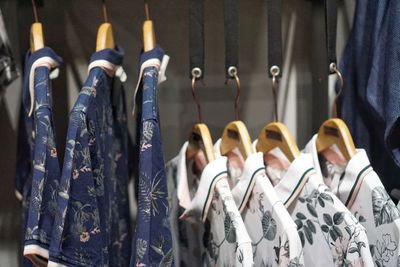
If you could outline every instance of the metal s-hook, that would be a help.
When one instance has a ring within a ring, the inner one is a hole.
[[[241,88],[240,80],[239,78],[237,68],[233,66],[232,66],[228,68],[228,73],[231,77],[235,79],[237,88],[237,92],[236,94],[234,107],[235,111],[235,119],[238,120],[240,119],[239,112],[239,107]],[[226,86],[227,85],[229,80],[227,79],[225,82]]]
[[[192,88],[191,86],[192,91],[192,95],[193,99],[196,104],[198,112],[198,114],[199,122],[202,123],[202,115],[201,106],[199,101],[196,96],[195,91],[195,86],[196,80],[200,78],[202,76],[202,72],[200,68],[196,67],[197,68],[193,68],[191,72],[192,76]]]
[[[274,121],[277,122],[279,117],[278,116],[278,108],[277,101],[278,103],[277,96],[277,92],[279,88],[279,79],[278,79],[280,72],[280,68],[277,66],[275,65],[270,68],[270,73],[272,76],[272,86],[274,105]]]
[[[102,0],[102,6],[103,18],[105,23],[108,23],[109,19],[108,21],[108,15],[106,3],[106,0]]]
[[[337,101],[341,94],[343,90],[344,86],[344,79],[342,74],[337,67],[336,63],[331,63],[329,67],[331,72],[336,74],[339,80],[339,88],[338,92],[335,97],[333,107],[332,114],[335,119],[337,116]]]
[[[35,23],[38,23],[39,22],[37,8],[36,1],[34,0],[32,0],[33,13],[34,17]]]

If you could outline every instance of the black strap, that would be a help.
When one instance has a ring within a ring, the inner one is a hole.
[[[336,66],[337,61],[336,50],[336,45],[337,23],[337,13],[338,5],[337,0],[325,0],[325,11],[326,33],[327,54],[328,58],[328,73],[331,74],[335,73],[331,67],[331,66],[333,62]]]
[[[239,19],[238,4],[238,0],[224,0],[224,17],[225,39],[225,62],[226,78],[231,79],[235,78],[233,74],[238,72],[239,64]]]
[[[204,74],[204,0],[189,0],[189,42],[190,74],[190,78],[194,78],[192,77],[196,75],[196,79],[202,79]]]
[[[269,67],[268,71],[271,78],[274,76],[278,77],[282,77],[282,25],[281,21],[282,5],[282,0],[267,0],[267,9],[268,21],[267,19],[268,27],[268,63]]]

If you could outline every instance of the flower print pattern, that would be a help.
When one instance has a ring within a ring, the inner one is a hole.
[[[87,79],[70,114],[66,149],[63,170],[57,202],[57,220],[54,227],[54,232],[57,236],[52,240],[50,256],[52,261],[82,266],[129,266],[131,238],[127,185],[128,181],[128,137],[126,121],[117,119],[127,117],[119,113],[126,113],[125,104],[125,95],[122,85],[106,74],[102,68],[92,68]],[[95,53],[92,58],[102,59],[104,55]],[[113,55],[116,51],[111,50],[107,52]]]
[[[133,251],[131,261],[131,266],[163,266],[167,267],[174,266],[172,247],[172,240],[168,220],[168,197],[165,168],[161,142],[161,136],[157,113],[158,108],[156,99],[157,97],[156,86],[158,82],[158,70],[154,67],[146,67],[144,71],[142,86],[143,93],[140,132],[139,176],[137,181],[138,187],[138,210],[135,239],[132,241]]]
[[[398,241],[392,239],[391,235],[389,234],[383,234],[379,240],[377,241],[375,245],[370,245],[371,252],[375,260],[375,265],[381,267],[388,267],[390,266],[390,262],[393,257],[395,257],[398,249]]]
[[[372,196],[373,212],[375,220],[375,226],[379,226],[379,225],[392,223],[396,219],[400,218],[400,212],[395,205],[386,191],[383,187],[375,187],[372,191]]]

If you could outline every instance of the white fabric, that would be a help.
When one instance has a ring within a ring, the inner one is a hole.
[[[210,225],[209,233],[205,233],[206,237],[205,262],[206,266],[254,266],[253,259],[251,240],[246,230],[244,223],[233,199],[227,179],[227,157],[220,157],[208,164],[203,171],[201,177],[199,186],[195,195],[191,203],[182,216],[183,219],[190,219],[198,221],[202,221]]]
[[[304,266],[304,259],[301,241],[297,232],[297,227],[281,200],[278,198],[272,185],[266,176],[262,153],[256,153],[251,155],[246,159],[243,172],[237,184],[232,190],[232,194],[238,207],[241,212],[248,232],[252,240],[254,259],[255,266]]]
[[[311,154],[302,154],[293,161],[287,171],[278,184],[274,187],[277,194],[285,204],[297,226],[298,232],[303,245],[305,266],[374,266],[369,248],[369,244],[364,227],[358,221],[341,202],[323,183],[322,179],[315,171],[312,167],[313,163]]]
[[[30,100],[31,104],[30,109],[28,116],[30,117],[31,116],[34,109],[35,103],[34,98],[35,100],[34,80],[34,76],[36,68],[41,67],[47,67],[50,71],[50,76],[49,74],[50,79],[54,79],[58,77],[59,73],[59,68],[58,70],[59,63],[52,58],[47,56],[43,57],[41,57],[34,61],[31,67],[29,75],[29,84]]]
[[[95,60],[90,63],[88,68],[88,72],[90,72],[90,70],[96,67],[99,67],[103,69],[110,77],[114,77],[115,76],[119,78],[121,82],[125,82],[127,80],[127,76],[122,66],[116,65],[107,60]]]
[[[371,166],[365,150],[359,148],[356,153],[350,160],[344,169],[336,167],[335,172],[328,172],[329,168],[333,164],[327,161],[320,162],[316,146],[317,135],[315,135],[307,145],[305,150],[313,155],[314,165],[319,173],[324,176],[324,181],[328,182],[336,180],[339,181],[330,183],[330,188],[348,208],[366,229],[370,245],[371,253],[377,266],[400,266],[400,212],[390,198],[378,176]]]
[[[169,61],[170,57],[168,55],[164,55],[161,62],[159,59],[155,58],[150,59],[143,62],[140,68],[139,76],[137,84],[134,93],[133,106],[132,115],[134,115],[136,106],[136,98],[139,87],[143,77],[143,72],[145,68],[150,67],[156,67],[159,73],[158,74],[158,84],[160,84],[165,81],[166,81],[167,78],[165,74]]]

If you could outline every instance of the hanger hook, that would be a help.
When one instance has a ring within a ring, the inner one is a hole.
[[[106,3],[106,0],[102,0],[102,4],[103,18],[105,23],[108,23],[109,19],[108,21],[108,15]]]
[[[233,66],[232,66],[228,68],[228,73],[231,77],[235,79],[237,88],[237,92],[236,94],[234,107],[235,111],[235,119],[238,120],[239,120],[240,116],[239,115],[239,105],[241,89],[240,79],[239,78],[237,68]],[[229,80],[227,79],[225,82],[226,86],[227,85]]]
[[[200,68],[196,67],[194,68],[193,68],[191,72],[192,76],[192,88],[191,86],[192,91],[192,95],[193,99],[196,104],[198,112],[198,116],[200,124],[202,121],[202,115],[201,106],[199,101],[196,96],[195,91],[195,86],[196,80],[200,78],[202,76],[202,72]]]
[[[32,0],[32,4],[34,17],[35,22],[37,23],[39,22],[37,8],[36,1],[34,0]]]
[[[270,72],[272,76],[272,89],[273,93],[274,109],[274,121],[277,122],[279,118],[278,115],[278,108],[277,101],[278,103],[277,96],[277,92],[279,88],[279,80],[280,68],[277,66],[275,65],[271,67]]]
[[[337,103],[338,99],[342,93],[344,86],[344,79],[342,74],[337,67],[336,63],[331,63],[329,67],[330,67],[330,71],[336,73],[337,76],[339,80],[339,88],[338,92],[335,97],[334,102],[332,114],[335,119],[337,116]]]
[[[145,15],[146,19],[146,20],[150,20],[149,8],[147,0],[144,0]]]

